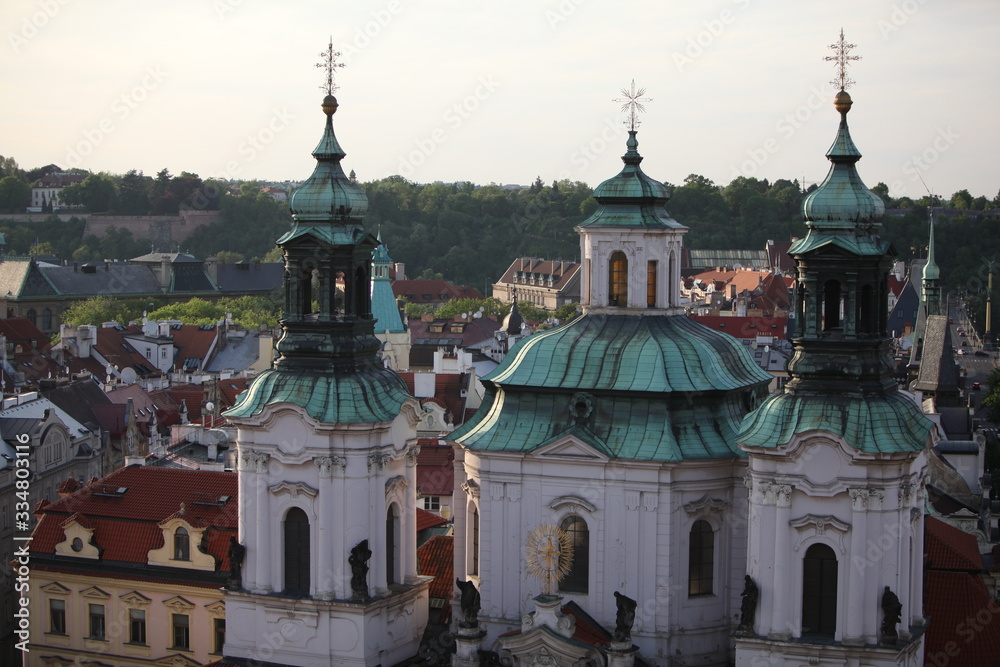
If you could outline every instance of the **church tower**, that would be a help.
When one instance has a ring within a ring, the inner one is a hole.
[[[744,460],[734,442],[741,418],[765,394],[770,376],[759,368],[739,340],[690,319],[679,306],[679,261],[685,227],[668,214],[669,190],[640,169],[635,111],[644,99],[634,86],[624,92],[630,115],[622,169],[595,189],[598,208],[578,226],[583,257],[583,314],[569,322],[521,339],[493,372],[484,377],[485,396],[477,414],[448,436],[455,444],[455,577],[474,582],[482,599],[477,625],[485,635],[482,646],[527,664],[544,649],[552,656],[579,656],[572,618],[554,613],[572,602],[596,623],[615,630],[615,642],[651,661],[681,655],[690,665],[729,665],[732,620],[745,570],[746,525],[738,509],[745,507]],[[638,606],[631,623],[618,610],[623,595]],[[553,664],[583,664],[567,659]]]
[[[922,565],[925,449],[933,445],[935,431],[912,397],[897,390],[887,327],[887,280],[895,249],[878,235],[884,210],[881,199],[864,186],[854,166],[861,156],[850,135],[846,118],[853,102],[844,88],[848,49],[842,34],[837,49],[841,88],[834,101],[841,118],[836,137],[827,155],[832,165],[824,183],[802,202],[808,234],[789,248],[797,267],[796,297],[799,323],[787,385],[744,419],[737,441],[749,457],[747,481],[750,492],[747,581],[740,629],[736,633],[737,665],[923,665]]]
[[[935,260],[934,237],[934,222],[933,213],[930,213],[928,257],[923,269],[922,280],[922,303],[925,310],[925,318],[934,315],[942,315],[941,305],[940,271]]]
[[[226,416],[236,425],[239,474],[239,540],[245,553],[239,578],[232,581],[226,598],[227,620],[226,662],[324,667],[335,665],[392,665],[416,654],[427,617],[427,581],[417,575],[415,533],[416,445],[412,443],[420,407],[397,374],[380,363],[371,305],[370,266],[377,240],[361,226],[368,205],[365,193],[345,175],[340,163],[345,155],[334,133],[333,116],[338,107],[333,84],[336,51],[324,51],[328,93],[321,106],[326,117],[324,133],[313,154],[317,167],[288,200],[295,226],[277,241],[285,259],[284,314],[274,367],[260,374]]]

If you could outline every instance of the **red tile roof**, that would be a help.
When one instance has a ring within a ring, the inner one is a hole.
[[[453,285],[444,280],[407,279],[394,281],[391,287],[396,298],[406,296],[411,303],[441,303],[451,300],[469,298],[483,300],[483,295],[474,288],[462,285]]]
[[[429,597],[434,598],[441,598],[449,601],[453,598],[454,586],[454,571],[453,567],[454,549],[453,537],[440,535],[433,537],[417,549],[418,563],[418,570],[421,575],[435,577],[429,588]]]
[[[236,404],[237,396],[247,389],[248,382],[247,378],[231,378],[226,380],[219,380],[218,385],[219,391],[222,396],[222,401],[225,406],[230,407]]]
[[[437,444],[437,440],[431,439],[430,443],[426,444],[421,440],[417,463],[417,485],[421,496],[451,496],[454,491],[454,449],[449,445]]]
[[[16,345],[22,345],[24,352],[32,349],[32,340],[41,352],[49,348],[50,338],[40,330],[26,318],[19,317],[0,319],[0,334],[6,337],[8,343]]]
[[[926,665],[947,665],[951,667],[979,667],[996,664],[1000,653],[1000,622],[996,622],[1000,607],[991,598],[981,577],[969,573],[954,571],[928,570],[926,574],[925,605],[924,611],[929,620],[925,640]]]
[[[212,347],[217,335],[217,327],[203,328],[196,325],[184,325],[172,328],[170,332],[176,349],[174,361],[174,370],[184,369],[185,363],[188,359],[197,360],[197,368],[202,368],[206,362],[209,352]]]
[[[141,329],[133,324],[127,327],[97,327],[97,338],[94,349],[111,364],[122,370],[126,368],[134,368],[140,377],[152,377],[162,375],[153,362],[139,353],[125,337],[125,335],[142,335]]]
[[[750,317],[691,315],[692,319],[714,330],[726,332],[737,338],[755,338],[759,335],[770,336],[780,339],[785,339],[786,333],[787,319],[782,317]]]
[[[925,552],[927,568],[937,570],[949,570],[982,573],[984,566],[975,537],[934,517],[927,517],[925,523]]]
[[[416,510],[416,531],[419,533],[428,528],[447,524],[448,520],[435,513],[423,509],[418,507]]]
[[[208,550],[220,560],[220,570],[228,571],[227,557],[230,536],[237,535],[237,474],[226,472],[131,466],[119,470],[43,508],[31,545],[32,552],[53,553],[56,544],[65,539],[61,525],[75,514],[85,516],[88,523],[94,527],[94,541],[102,550],[102,560],[146,564],[149,550],[163,547],[163,536],[158,524],[166,518],[177,513],[183,503],[186,518],[193,524],[207,526]],[[229,497],[225,502],[219,502],[221,497]]]

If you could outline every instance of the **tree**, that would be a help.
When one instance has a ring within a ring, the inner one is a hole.
[[[987,380],[988,392],[982,401],[982,405],[989,408],[990,421],[995,422],[1000,422],[1000,369],[994,369],[989,376]]]
[[[963,189],[954,193],[951,198],[950,203],[951,208],[963,210],[967,210],[972,208],[972,202],[973,198],[967,189]]]
[[[565,322],[577,316],[580,313],[579,304],[575,303],[568,303],[559,307],[554,311],[553,316],[561,322]]]
[[[186,302],[166,305],[148,314],[149,320],[178,320],[185,324],[204,325],[213,325],[225,318],[226,310],[222,305],[214,304],[198,297]]]
[[[151,305],[157,305],[156,302],[145,303],[140,300],[121,300],[108,296],[95,296],[82,301],[75,303],[63,313],[62,321],[67,324],[75,326],[84,325],[92,325],[99,326],[105,322],[117,322],[124,325],[130,321],[138,320],[141,316],[143,310]]]
[[[150,202],[148,192],[151,180],[145,177],[142,172],[132,169],[121,178],[119,185],[119,212],[124,215],[147,215],[150,210]]]
[[[439,306],[435,312],[436,317],[446,318],[454,317],[463,313],[471,315],[483,308],[483,315],[502,315],[508,312],[508,308],[498,299],[494,297],[490,297],[483,299],[476,299],[470,298],[450,300]]]
[[[117,192],[114,182],[106,173],[89,174],[81,183],[69,185],[60,192],[60,199],[64,204],[73,205],[83,205],[90,213],[98,213],[109,212],[117,207]]]
[[[23,212],[28,205],[30,205],[31,189],[29,185],[18,177],[12,175],[3,177],[0,181],[0,210],[4,210],[12,213],[18,213]]]

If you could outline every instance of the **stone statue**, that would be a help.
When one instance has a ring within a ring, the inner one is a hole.
[[[752,634],[755,621],[755,616],[759,595],[759,589],[751,576],[748,573],[745,577],[745,588],[741,595],[742,599],[741,606],[741,613],[740,622],[736,632],[742,634]]]
[[[480,608],[480,594],[473,581],[463,581],[456,579],[457,585],[461,592],[461,609],[463,613],[464,619],[459,625],[463,628],[478,628],[478,615]]]
[[[350,555],[348,560],[352,571],[351,585],[352,591],[351,601],[365,601],[369,599],[369,590],[367,580],[367,574],[369,569],[368,562],[372,555],[372,553],[368,546],[368,540],[363,540],[351,549]]]
[[[896,625],[900,622],[902,606],[897,596],[891,591],[889,586],[885,586],[881,601],[881,606],[884,614],[881,629],[881,643],[895,645],[898,639]]]
[[[614,595],[616,599],[617,612],[616,619],[616,626],[613,638],[615,642],[631,641],[631,631],[635,618],[635,613],[637,602],[615,590]]]
[[[246,551],[246,547],[237,541],[236,536],[231,536],[228,553],[229,563],[229,577],[226,585],[229,590],[240,590],[242,586],[242,565]]]

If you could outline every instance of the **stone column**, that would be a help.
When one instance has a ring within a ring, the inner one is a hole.
[[[847,620],[841,633],[844,644],[857,645],[864,644],[864,610],[866,595],[866,584],[864,571],[856,567],[845,567],[840,569],[847,574],[847,602],[846,615],[838,608],[838,616]],[[849,563],[866,563],[867,529],[867,513],[869,494],[869,489],[849,488],[849,494],[852,500],[852,530],[851,551]],[[878,592],[877,582],[872,582],[872,590]]]
[[[797,624],[787,613],[791,607],[790,578],[791,567],[790,562],[790,533],[792,529],[789,523],[792,486],[785,484],[772,484],[775,506],[775,550],[774,569],[775,575],[771,582],[773,589],[773,598],[775,613],[772,614],[772,624],[769,635],[771,639],[787,640],[791,638],[791,628]],[[779,618],[785,622],[779,625]]]
[[[332,470],[334,463],[333,457],[322,457],[313,460],[318,469],[319,477],[319,486],[316,503],[318,517],[316,529],[317,536],[315,590],[314,598],[324,600],[333,599],[335,573],[332,558],[335,553],[331,547],[332,537],[337,530],[332,521],[333,500],[332,495]]]
[[[281,589],[281,581],[275,586],[271,585],[272,535],[276,532],[280,536],[278,540],[283,540],[280,518],[270,516],[267,477],[269,454],[257,452],[253,456],[254,471],[253,482],[256,486],[257,536],[256,548],[258,556],[256,563],[255,584],[254,593],[261,594],[266,594],[277,588]]]
[[[450,663],[455,667],[479,667],[480,663],[479,651],[481,648],[481,644],[487,633],[477,628],[459,628],[455,636],[456,644],[456,654]]]
[[[634,667],[635,656],[638,651],[638,647],[633,645],[630,640],[619,642],[612,642],[607,651],[608,663],[608,667]]]

